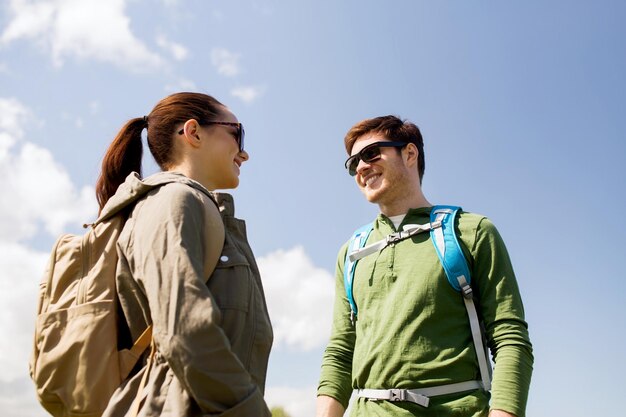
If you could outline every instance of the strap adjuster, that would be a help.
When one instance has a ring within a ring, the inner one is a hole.
[[[456,278],[461,288],[462,294],[464,298],[468,299],[472,299],[473,297],[473,292],[472,288],[468,283],[465,276],[463,274]]]

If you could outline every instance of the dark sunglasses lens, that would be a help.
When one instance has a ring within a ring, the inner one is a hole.
[[[375,160],[379,157],[380,157],[380,148],[377,144],[374,144],[374,145],[366,148],[361,151],[360,154],[362,160],[367,163],[371,162]]]
[[[360,159],[359,154],[358,154],[349,158],[346,165],[348,169],[348,171],[351,176],[355,176],[356,174],[356,170]]]
[[[245,132],[244,128],[242,124],[239,124],[239,129],[238,136],[239,140],[238,140],[240,152],[244,150],[244,144]]]
[[[370,146],[363,149],[358,153],[349,158],[346,165],[351,176],[355,176],[360,159],[367,163],[374,161],[380,157],[380,148],[376,143]]]

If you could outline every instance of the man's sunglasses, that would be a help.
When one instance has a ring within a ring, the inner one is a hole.
[[[238,145],[240,153],[244,150],[244,143],[245,131],[243,126],[241,123],[227,122],[213,121],[208,122],[204,122],[199,125],[219,125],[236,127],[237,129],[235,135],[235,139]],[[184,132],[184,129],[182,129],[177,133],[181,136]]]
[[[380,147],[404,147],[409,143],[403,142],[393,142],[381,141],[370,144],[356,154],[348,158],[345,163],[345,166],[351,176],[355,176],[359,162],[361,160],[366,163],[370,163],[379,159],[381,155]]]

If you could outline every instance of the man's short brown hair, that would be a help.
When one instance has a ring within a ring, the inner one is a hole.
[[[421,184],[424,173],[425,163],[423,144],[423,139],[419,128],[411,122],[404,120],[392,115],[391,115],[362,120],[353,126],[347,133],[344,140],[346,150],[349,156],[354,144],[358,139],[364,135],[374,133],[381,134],[388,140],[415,144],[418,149],[418,171]]]

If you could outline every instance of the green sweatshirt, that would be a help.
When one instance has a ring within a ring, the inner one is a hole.
[[[332,335],[323,358],[318,394],[333,397],[346,407],[353,389],[413,389],[481,379],[467,314],[461,294],[453,289],[447,279],[428,233],[421,233],[360,260],[357,265],[353,285],[354,299],[358,308],[358,318],[354,327],[350,321],[350,307],[345,293],[343,273],[347,244],[339,252],[336,270],[336,289]],[[433,397],[428,408],[409,402],[375,401],[359,398],[355,401],[352,415],[359,416],[391,415],[396,416],[486,416],[489,408],[507,411],[520,417],[524,416],[533,363],[533,356],[519,290],[505,245],[495,227],[486,217],[463,212],[457,216],[457,234],[468,261],[479,314],[485,323],[487,343],[495,363],[491,394],[478,390],[472,392]],[[391,221],[383,215],[378,215],[367,243],[373,243],[396,231]],[[410,210],[401,225],[429,223],[430,207]]]

